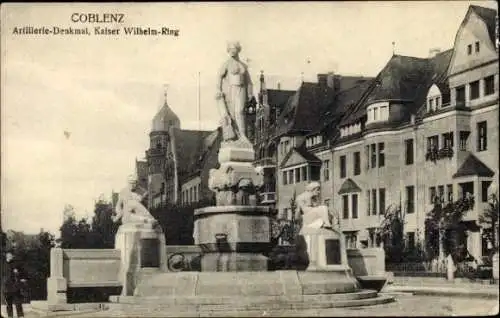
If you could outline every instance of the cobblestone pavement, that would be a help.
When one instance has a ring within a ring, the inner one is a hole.
[[[445,316],[482,315],[493,315],[498,313],[498,300],[461,297],[437,296],[414,296],[407,294],[396,295],[396,301],[392,303],[366,307],[338,308],[316,309],[296,311],[292,310],[249,312],[234,312],[230,311],[218,312],[202,315],[205,317],[233,317],[237,316],[242,317],[269,317],[278,316],[285,317],[338,316],[349,317],[372,316],[430,316],[434,315]],[[113,309],[106,311],[92,313],[72,314],[71,317],[170,317],[191,317],[195,314],[191,312],[151,312],[148,307],[144,307],[124,312]],[[41,317],[27,308],[27,318]],[[59,317],[66,316],[59,313]]]

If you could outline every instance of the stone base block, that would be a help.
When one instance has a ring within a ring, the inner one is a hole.
[[[104,303],[85,303],[63,304],[51,304],[47,301],[31,301],[30,304],[33,311],[45,314],[49,314],[53,312],[65,311],[80,312],[89,312],[105,310],[109,309],[109,305]]]
[[[227,144],[221,146],[220,150],[218,155],[219,163],[223,163],[232,161],[239,162],[253,162],[255,159],[255,152],[251,144],[245,145],[247,144],[240,144],[233,143]]]
[[[270,222],[269,217],[270,213],[270,209],[266,207],[236,206],[227,206],[221,207],[215,206],[195,210],[195,221],[193,237],[196,245],[229,245],[230,251],[237,251],[232,247],[235,243],[247,243],[239,246],[259,246],[258,249],[242,251],[240,252],[264,252],[260,249],[270,243]],[[225,241],[220,241],[217,237],[223,235],[225,236]],[[262,246],[257,244],[265,244]]]
[[[135,295],[143,297],[179,296],[186,297],[218,297],[225,296],[229,297],[264,296],[276,296],[283,295],[294,296],[353,293],[360,291],[358,281],[347,271],[330,271],[320,272],[298,271],[279,271],[273,272],[258,271],[254,272],[194,272],[160,273],[149,277],[143,280],[138,284]]]
[[[207,253],[202,256],[201,261],[201,270],[204,272],[231,272],[254,271],[267,271],[268,267],[268,259],[261,254],[247,253]]]
[[[313,229],[303,228],[299,234],[296,241],[297,255],[302,262],[309,264],[307,270],[317,271],[328,270],[344,270],[349,268],[345,246],[345,240],[341,232],[333,229]]]
[[[47,298],[48,296],[47,302],[52,305],[57,304],[67,304],[67,282],[66,278],[62,277],[49,277],[47,280]]]
[[[120,250],[121,258],[120,256],[121,263],[119,275],[119,280],[123,287],[122,291],[122,295],[133,295],[135,288],[138,274],[142,268],[149,267],[154,267],[167,271],[165,236],[160,228],[153,228],[139,224],[130,223],[121,225],[115,237],[115,249]]]
[[[173,313],[187,317],[213,317],[217,316],[236,317],[257,317],[265,315],[277,317],[287,317],[292,313],[296,315],[296,310],[301,310],[325,308],[354,307],[382,304],[394,301],[394,297],[386,295],[382,296],[373,291],[363,291],[355,293],[315,295],[293,296],[259,296],[237,297],[220,297],[216,296],[200,298],[187,297],[179,298],[169,296],[159,297],[116,297],[109,300],[117,305],[112,307],[124,312],[133,310],[138,313],[137,308],[146,308],[144,315],[152,312]]]

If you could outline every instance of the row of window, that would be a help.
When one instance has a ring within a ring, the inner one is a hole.
[[[373,215],[378,215],[376,214],[383,215],[385,212],[386,207],[385,192],[385,188],[379,188],[378,190],[376,189],[370,189],[366,191],[366,200],[367,214],[368,216]]]
[[[348,219],[350,216],[353,220],[358,218],[358,194],[353,194],[347,195],[347,194],[342,196],[343,207],[342,212],[343,210],[343,219]],[[349,204],[349,196],[351,199],[351,204]]]
[[[354,152],[353,155],[353,173],[354,175],[358,175],[361,173],[361,169],[360,152]],[[344,155],[339,157],[340,163],[340,178],[345,178],[347,175],[347,170],[346,166],[347,164],[347,160],[346,155]]]
[[[441,148],[445,148],[452,149],[454,145],[454,140],[453,136],[454,136],[453,132],[442,133],[441,143],[439,143],[439,135],[437,135],[431,136],[427,138],[427,151],[435,150],[440,149],[439,146],[441,146]]]
[[[484,81],[483,94],[482,96],[486,96],[491,95],[495,93],[495,82],[494,75],[486,77],[482,80]],[[469,100],[473,100],[477,99],[481,97],[480,86],[480,80],[476,80],[468,84],[469,90]],[[456,103],[461,104],[465,103],[466,99],[466,85],[462,85],[457,87],[456,88]]]
[[[368,240],[362,241],[360,242],[363,247],[370,247],[368,248],[379,247],[381,244],[382,240],[381,236],[377,233],[375,228],[367,228],[368,234]],[[345,245],[347,249],[354,249],[358,248],[358,231],[344,231]],[[407,250],[411,250],[415,249],[416,245],[416,237],[415,232],[405,232],[405,240],[404,244]]]
[[[305,166],[284,170],[282,172],[283,185],[298,183],[308,181],[320,181],[320,171],[321,167],[318,165],[311,165],[309,166]],[[328,167],[324,170],[324,174],[329,177],[329,160],[325,160],[323,167]]]
[[[443,107],[447,106],[442,104],[441,96],[434,96],[436,97],[432,97],[428,98],[427,103],[427,107],[428,111],[437,109]]]
[[[366,191],[366,197],[367,215],[380,215],[385,213],[386,207],[386,193],[385,188],[381,188],[377,189],[370,189]],[[342,203],[343,219],[351,218],[356,219],[358,218],[358,194],[346,195],[348,194],[342,196]],[[429,192],[430,204],[434,203],[436,198],[439,198],[444,203],[445,199],[449,202],[453,202],[453,185],[451,184],[430,187]],[[407,214],[411,214],[415,212],[415,187],[412,185],[405,187],[405,202],[403,211]],[[491,181],[481,181],[481,202],[488,202],[488,189],[491,185]],[[466,197],[467,193],[473,194],[474,190],[473,181],[459,184],[462,196]],[[350,201],[352,205],[348,205]]]
[[[372,168],[381,167],[385,166],[385,152],[384,154],[385,147],[384,143],[375,144],[367,145],[365,150],[366,154],[367,169]],[[361,163],[360,152],[353,152],[353,175],[360,175],[361,171]],[[347,155],[342,155],[339,159],[339,170],[340,178],[347,178]]]
[[[367,123],[383,121],[387,121],[389,118],[389,107],[388,103],[383,103],[382,105],[378,104],[376,105],[372,105],[367,108]]]
[[[385,188],[381,188],[377,189],[370,189],[366,191],[366,199],[367,215],[381,215],[385,214],[386,208],[386,192]],[[356,219],[358,218],[358,194],[346,195],[348,194],[342,196],[342,203],[343,219],[351,218]],[[409,214],[415,213],[415,186],[406,186],[405,191],[406,199],[404,207],[404,211]],[[351,198],[351,204],[349,207],[349,195]]]
[[[196,185],[182,191],[182,202],[183,204],[187,204],[197,202],[200,200],[200,195],[201,197],[200,190],[200,184],[196,184]]]
[[[479,53],[480,51],[480,43],[481,42],[477,41],[475,43],[475,53]],[[467,54],[470,55],[472,54],[472,46],[473,48],[472,44],[468,44],[470,45],[467,45]]]
[[[361,132],[361,123],[355,123],[357,124],[350,125],[340,128],[340,137],[344,137],[357,133]]]
[[[453,184],[447,184],[446,186],[444,185],[433,186],[429,188],[429,204],[433,204],[437,198],[441,203],[448,202],[453,202]],[[459,183],[459,197],[465,198],[468,194],[473,195],[474,193],[474,183],[472,182]],[[488,202],[488,189],[491,185],[491,181],[481,181],[481,202]]]
[[[442,148],[446,148],[453,149],[454,145],[454,132],[448,132],[441,135],[441,143],[439,143],[439,135],[431,136],[427,138],[427,151],[436,150]],[[478,152],[487,150],[487,124],[486,120],[481,122],[477,123],[477,141],[476,148]],[[459,131],[459,150],[467,150],[467,144],[470,131]],[[405,141],[406,145],[406,151],[405,149],[406,157],[406,163],[409,164],[413,163],[413,141]]]
[[[365,148],[365,153],[367,160],[367,168],[376,168],[378,163],[378,167],[382,167],[385,166],[385,156],[384,152],[385,148],[385,145],[382,141],[382,143],[367,145]],[[370,160],[367,159],[370,158]]]
[[[317,136],[308,137],[306,140],[306,147],[308,147],[308,148],[322,143],[323,141],[323,137],[320,135],[315,135]]]

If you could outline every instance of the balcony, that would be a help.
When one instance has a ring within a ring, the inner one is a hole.
[[[276,196],[275,192],[262,192],[264,193],[260,193],[260,198],[261,202],[260,203],[265,205],[268,204],[274,204],[276,201]]]
[[[147,150],[146,151],[146,155],[147,157],[152,156],[157,156],[164,155],[165,153],[165,148],[151,148]]]
[[[454,153],[453,148],[449,147],[445,147],[438,150],[437,148],[428,149],[427,153],[426,154],[426,161],[434,161],[432,162],[446,158],[452,158]]]
[[[274,159],[275,158],[267,157],[266,158],[262,158],[254,161],[253,164],[255,167],[268,168],[276,168],[276,163]]]

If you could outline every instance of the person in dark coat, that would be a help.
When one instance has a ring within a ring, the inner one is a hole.
[[[5,256],[6,258],[5,264],[3,267],[4,272],[3,279],[3,293],[5,300],[7,304],[7,311],[8,317],[13,317],[13,304],[16,308],[17,317],[24,317],[23,309],[22,305],[23,299],[23,295],[22,293],[24,285],[26,281],[24,277],[23,271],[20,263],[15,260],[13,255],[11,252],[7,252]]]

